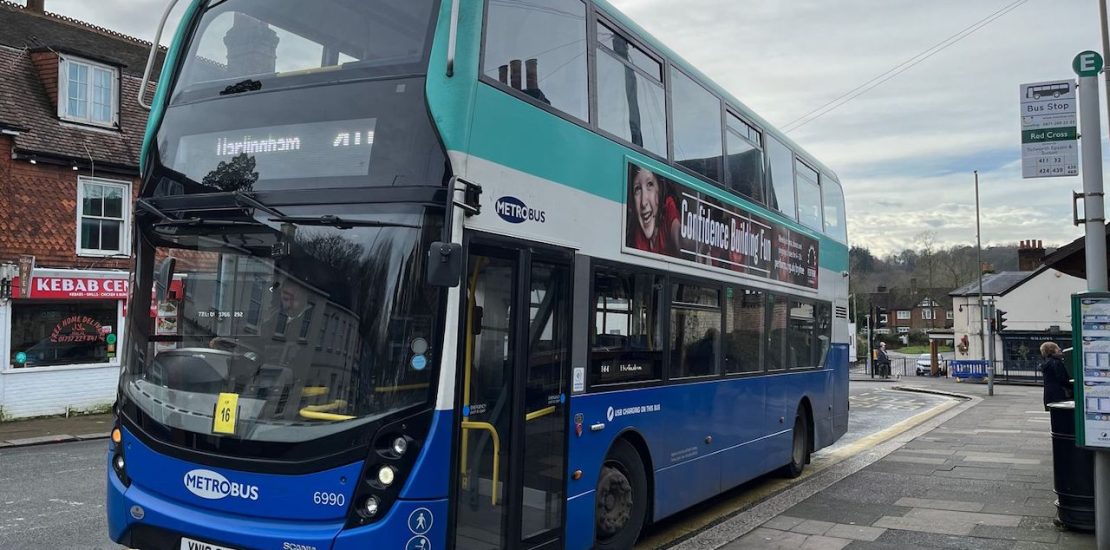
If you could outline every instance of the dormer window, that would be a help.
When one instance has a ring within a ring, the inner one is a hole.
[[[73,57],[62,57],[59,62],[59,89],[58,114],[61,119],[74,122],[113,128],[118,125],[119,100],[118,99],[119,73],[117,68]]]

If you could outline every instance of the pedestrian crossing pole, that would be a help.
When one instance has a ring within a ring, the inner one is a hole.
[[[1083,184],[1086,274],[1088,291],[1107,292],[1107,266],[1105,232],[1104,188],[1103,184],[1100,117],[1099,75],[1103,67],[1103,59],[1097,52],[1086,51],[1077,55],[1073,62],[1073,68],[1080,78],[1078,90],[1081,140],[1081,164]],[[1097,547],[1101,550],[1110,550],[1110,449],[1096,449],[1094,453],[1095,461],[1095,520]]]

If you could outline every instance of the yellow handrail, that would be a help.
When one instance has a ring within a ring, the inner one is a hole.
[[[556,406],[553,405],[548,407],[531,412],[526,414],[525,421],[531,421],[553,413],[556,411]]]
[[[499,480],[499,467],[500,439],[496,429],[492,424],[484,422],[470,421],[463,421],[461,424],[463,441],[466,441],[467,435],[467,431],[471,429],[478,429],[486,431],[489,433],[493,442],[493,463],[492,472],[491,505],[497,506],[497,499]]]
[[[300,416],[306,419],[315,420],[338,421],[342,421],[354,419],[354,416],[329,413],[308,410],[306,407],[298,412]]]
[[[463,403],[463,411],[470,404],[470,393],[474,338],[473,328],[476,286],[483,259],[478,258],[475,263],[472,274],[468,283],[468,287],[465,344]],[[469,489],[469,476],[467,476],[469,447],[464,428],[461,444],[460,459],[460,475],[463,481],[463,489]],[[469,415],[463,415],[463,422],[469,421]]]
[[[337,400],[330,403],[318,405],[308,405],[299,410],[299,415],[307,419],[316,420],[342,421],[354,419],[355,416],[337,414],[326,412],[347,406],[347,402],[343,400]]]

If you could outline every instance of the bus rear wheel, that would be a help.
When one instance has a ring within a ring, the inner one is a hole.
[[[646,519],[647,495],[647,480],[644,466],[636,449],[626,440],[621,439],[614,444],[601,469],[596,492],[595,517],[595,548],[599,550],[614,550],[631,548],[638,537]]]
[[[796,416],[792,433],[792,440],[791,461],[781,470],[784,476],[790,478],[797,478],[803,473],[805,466],[809,461],[810,451],[808,443],[808,418],[803,409],[799,407]]]

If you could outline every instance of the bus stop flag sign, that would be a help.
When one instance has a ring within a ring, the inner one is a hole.
[[[1024,178],[1071,176],[1078,175],[1079,156],[1077,140],[1077,108],[1076,85],[1074,80],[1065,80],[1024,84],[1020,85],[1022,144],[1022,166]]]

